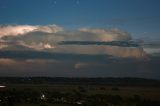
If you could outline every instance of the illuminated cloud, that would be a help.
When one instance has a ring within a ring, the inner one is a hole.
[[[131,35],[130,37],[129,33],[122,31],[118,29],[109,29],[111,30],[105,29],[94,29],[83,28],[79,29],[79,31],[91,33],[97,35],[98,35],[97,38],[98,40],[103,41],[122,41],[131,40]]]
[[[0,37],[11,35],[11,36],[15,36],[27,33],[32,31],[36,29],[36,26],[22,25],[8,25],[6,26],[0,26]]]
[[[131,58],[142,58],[146,56],[145,51],[144,53],[143,48],[139,47],[126,47],[114,46],[100,45],[102,46],[94,45],[84,45],[86,46],[82,45],[63,45],[59,46],[58,45],[55,49],[54,47],[54,52],[60,53],[58,52],[64,52],[65,50],[65,53],[81,54],[85,54],[96,55],[100,54],[103,55],[108,55],[116,57]]]
[[[22,50],[20,51],[26,50],[30,50],[41,51],[57,53],[69,53],[78,54],[101,55],[108,55],[116,57],[133,57],[137,58],[145,56],[145,54],[142,47],[130,45],[127,43],[130,39],[131,41],[131,35],[126,32],[116,29],[100,29],[82,28],[75,30],[70,31],[66,30],[63,28],[56,25],[50,25],[42,26],[38,25],[34,26],[28,25],[9,25],[5,26],[1,26],[0,29],[0,36],[1,41],[5,42],[0,47],[0,49],[11,50]],[[115,41],[116,45],[112,43],[108,45],[71,45],[63,44],[65,45],[61,45],[58,43],[63,41],[89,41],[106,42]],[[122,42],[118,42],[116,41],[124,41]],[[132,47],[129,46],[134,46]]]
[[[37,50],[50,49],[52,49],[56,47],[52,45],[51,45],[48,43],[42,43],[42,42],[38,44],[34,43],[33,43],[29,45],[24,44],[26,47],[31,48]]]
[[[6,36],[16,36],[26,34],[26,33],[38,31],[50,33],[55,33],[59,31],[61,31],[64,29],[56,25],[52,25],[42,26],[38,25],[34,26],[30,25],[1,25],[0,28],[0,38]]]
[[[53,49],[57,46],[53,45],[52,45],[48,43],[42,43],[44,42],[37,43],[33,43],[35,42],[28,44],[22,41],[17,41],[15,42],[0,42],[0,49],[5,50],[22,50],[20,51],[27,50],[36,50],[40,51],[49,49]]]
[[[71,31],[63,30],[65,29],[56,25],[48,25],[44,26],[36,25],[35,26],[29,25],[10,25],[2,26],[1,24],[0,29],[0,38],[4,37],[5,36],[13,36],[24,35],[25,37],[15,38],[13,39],[20,39],[25,40],[23,39],[27,38],[31,40],[36,37],[36,39],[41,40],[46,40],[50,41],[51,40],[55,42],[57,41],[68,40],[83,40],[102,41],[119,41],[119,40],[123,41],[130,40],[131,38],[131,36],[126,32],[116,29],[99,29],[83,28],[76,30]],[[29,37],[26,37],[27,35]],[[48,41],[47,43],[49,43]]]

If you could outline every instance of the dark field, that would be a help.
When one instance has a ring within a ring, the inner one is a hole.
[[[110,79],[104,78],[106,79],[87,79],[83,78],[79,79],[78,80],[73,78],[71,79],[59,78],[49,79],[49,80],[45,78],[37,78],[33,79],[33,78],[26,79],[21,78],[17,79],[12,78],[4,81],[1,77],[1,85],[5,85],[7,87],[3,88],[0,88],[0,106],[73,106],[77,105],[86,106],[160,106],[160,92],[159,81],[155,80],[141,79],[134,79],[123,78],[124,81],[121,79],[114,78]],[[98,84],[97,82],[101,80],[104,83]],[[118,82],[122,82],[121,86]],[[106,81],[104,80],[108,80],[108,82]],[[147,81],[148,83],[145,82]]]

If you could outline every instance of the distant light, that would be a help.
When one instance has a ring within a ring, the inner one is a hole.
[[[41,99],[44,100],[46,99],[45,93],[44,95],[42,92],[41,97]]]
[[[83,103],[81,102],[77,102],[78,105],[81,105]]]
[[[5,88],[7,86],[0,86],[0,88]]]

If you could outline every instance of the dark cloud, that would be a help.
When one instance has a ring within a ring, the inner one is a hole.
[[[77,54],[61,53],[52,53],[46,52],[30,51],[0,51],[0,58],[4,58],[17,59],[48,59],[59,60],[63,61],[67,60],[67,61],[71,60],[69,61],[106,61],[106,62],[110,60],[108,59],[112,59],[112,57],[108,55],[93,55],[81,54]]]
[[[99,41],[62,41],[57,44],[62,45],[108,45],[113,46],[128,47],[138,47],[141,46],[136,43],[137,42],[127,41],[113,41],[109,42]]]

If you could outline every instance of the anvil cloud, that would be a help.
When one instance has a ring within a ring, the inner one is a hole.
[[[19,36],[21,35],[33,37],[36,35],[38,36],[38,35],[42,34],[46,36],[47,37],[51,37],[53,39],[57,37],[62,37],[64,41],[65,40],[78,40],[76,39],[83,40],[90,40],[107,41],[124,40],[130,40],[131,38],[131,36],[126,32],[116,29],[96,29],[86,28],[82,28],[72,31],[68,31],[61,27],[57,25],[48,25],[44,26],[38,25],[32,26],[34,25],[1,25],[0,28],[0,38],[7,36]],[[38,33],[35,33],[36,32]],[[62,33],[59,33],[60,32]]]

